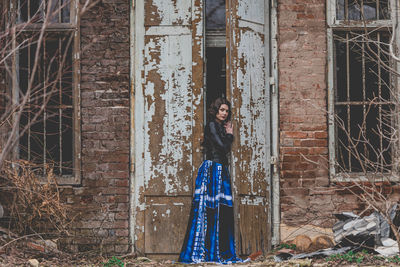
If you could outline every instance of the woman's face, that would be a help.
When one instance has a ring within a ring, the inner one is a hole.
[[[225,121],[229,114],[229,109],[228,105],[224,104],[221,104],[219,108],[218,113],[216,115],[216,120],[221,123],[221,122]]]

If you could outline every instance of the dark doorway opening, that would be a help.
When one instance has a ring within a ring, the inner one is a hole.
[[[207,57],[206,72],[206,82],[207,86],[206,91],[206,99],[207,107],[209,107],[213,100],[219,97],[226,97],[226,51],[225,47],[207,47],[206,52]]]
[[[226,5],[225,0],[206,0],[205,3],[206,41],[206,48],[205,55],[206,59],[205,96],[205,100],[206,110],[217,97],[226,97]]]

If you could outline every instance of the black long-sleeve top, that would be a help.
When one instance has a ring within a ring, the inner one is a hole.
[[[228,160],[227,155],[230,151],[233,140],[233,135],[227,133],[223,125],[215,121],[212,121],[206,124],[204,135],[204,143],[203,143],[205,151],[206,159],[209,160],[226,165],[228,164]]]

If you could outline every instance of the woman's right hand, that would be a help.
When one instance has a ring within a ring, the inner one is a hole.
[[[232,134],[233,136],[233,127],[232,122],[229,121],[225,123],[224,126],[227,134]]]

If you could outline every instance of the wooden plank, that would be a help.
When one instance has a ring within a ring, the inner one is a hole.
[[[239,221],[239,232],[238,253],[241,255],[248,255],[254,252],[261,251],[265,252],[268,251],[270,231],[270,227],[266,227],[266,222],[268,221],[267,204],[264,197],[261,205],[254,199],[247,197],[245,198],[240,198],[239,209],[240,216]],[[250,204],[251,200],[254,200],[254,204]]]
[[[232,175],[235,186],[237,221],[238,250],[240,254],[247,255],[260,250],[266,252],[270,246],[270,227],[269,208],[270,155],[269,110],[270,106],[269,99],[269,71],[268,64],[269,56],[268,41],[265,39],[269,30],[265,25],[266,18],[268,11],[263,8],[269,4],[265,1],[259,1],[229,0],[228,5],[230,11],[228,19],[228,58],[230,65],[227,80],[230,86],[230,92],[229,96],[232,101],[235,140],[232,151]]]
[[[167,35],[163,36],[145,36],[144,81],[145,115],[145,149],[144,153],[145,163],[145,195],[178,195],[191,194],[192,162],[192,139],[193,131],[192,124],[193,116],[192,93],[191,87],[192,81],[192,35]]]
[[[265,141],[266,131],[268,126],[264,113],[268,106],[266,102],[266,98],[264,56],[264,36],[247,28],[238,30],[240,38],[236,44],[237,48],[236,82],[237,86],[233,92],[233,97],[237,99],[237,105],[234,114],[236,114],[236,120],[239,124],[237,127],[238,136],[237,141],[240,148],[236,154],[237,161],[234,166],[238,166],[236,173],[239,183],[239,194],[246,194],[250,193],[255,195],[266,196],[268,187],[266,178],[267,164],[265,159],[267,145]]]
[[[193,179],[193,184],[195,183],[195,179],[197,174],[197,170],[203,159],[201,141],[203,140],[204,118],[204,105],[203,90],[204,82],[203,78],[204,72],[204,47],[203,24],[204,23],[203,12],[204,0],[192,0],[192,52],[192,92],[193,114],[193,129],[192,140],[193,144],[192,151],[193,159],[192,163]]]
[[[177,254],[180,252],[186,231],[186,227],[188,222],[191,204],[191,197],[148,197],[146,201],[147,208],[145,212],[145,249],[146,253],[154,253]]]
[[[175,1],[153,0],[135,0],[135,48],[134,59],[135,91],[133,96],[135,112],[133,116],[135,159],[132,190],[134,194],[131,202],[134,207],[132,218],[134,230],[132,232],[135,244],[135,250],[152,257],[177,256],[182,244],[191,205],[192,187],[197,170],[202,158],[200,142],[202,138],[203,128],[203,0],[181,0]]]

